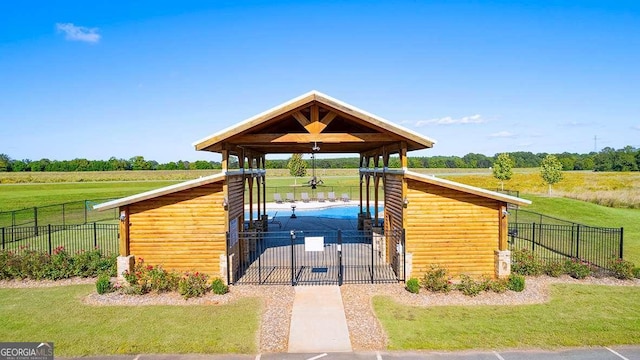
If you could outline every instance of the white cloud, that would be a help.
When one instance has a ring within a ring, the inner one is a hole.
[[[489,135],[489,137],[496,138],[512,138],[516,136],[516,135],[508,131],[501,131]]]
[[[639,131],[640,131],[640,125],[635,125],[637,126],[633,126],[632,129]]]
[[[464,124],[477,124],[486,122],[479,113],[474,115],[468,116],[456,119],[449,116],[441,118],[426,120],[421,120],[416,122],[414,125],[418,127],[426,125],[441,125]]]
[[[535,143],[531,142],[524,142],[517,145],[520,147],[529,147],[533,145]]]
[[[60,32],[65,33],[65,39],[72,41],[80,41],[92,43],[96,43],[100,41],[101,36],[98,32],[98,28],[88,28],[80,26],[76,26],[72,23],[56,23],[56,29]]]
[[[572,120],[573,121],[568,121],[562,124],[564,126],[576,127],[591,126],[592,124],[593,123],[583,122]]]

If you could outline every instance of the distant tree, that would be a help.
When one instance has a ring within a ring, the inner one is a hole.
[[[493,165],[493,177],[501,181],[501,189],[504,190],[504,180],[510,180],[513,174],[512,169],[514,164],[510,157],[508,153],[503,153],[498,155],[496,160]]]
[[[302,158],[302,154],[298,153],[294,153],[289,160],[287,166],[291,175],[294,176],[295,183],[297,184],[296,178],[306,176],[306,170],[307,166],[306,162]]]
[[[151,164],[147,161],[145,160],[143,156],[134,156],[128,161],[132,164],[131,165],[132,170],[150,170],[151,168]]]
[[[548,186],[548,194],[551,195],[551,189],[552,185],[557,183],[563,179],[562,171],[563,165],[554,155],[548,155],[542,160],[541,167],[541,176],[543,180]]]
[[[10,166],[11,164],[11,160],[9,156],[5,154],[0,154],[0,172],[4,172],[9,171],[11,170]]]

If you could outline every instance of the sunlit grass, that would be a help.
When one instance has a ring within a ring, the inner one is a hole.
[[[95,289],[93,285],[24,289],[0,289],[0,338],[4,341],[54,341],[55,354],[59,356],[73,356],[150,353],[250,353],[257,351],[256,335],[259,325],[259,303],[257,299],[245,299],[228,305],[212,306],[92,306],[83,304],[81,299]]]
[[[544,304],[512,306],[453,306],[421,308],[402,305],[387,297],[374,297],[374,309],[384,328],[389,340],[389,350],[411,350],[415,349],[436,350],[534,348],[553,348],[575,346],[602,346],[640,343],[640,337],[640,291],[640,287],[620,287],[573,285],[553,285],[551,289],[551,302]]]

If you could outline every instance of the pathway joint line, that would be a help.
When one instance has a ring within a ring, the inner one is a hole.
[[[607,347],[604,348],[606,349],[617,356],[624,360],[629,360],[629,359],[612,349]]]
[[[139,360],[139,359],[141,355],[142,354],[138,354],[133,360]]]
[[[258,353],[255,358],[255,360],[260,360],[261,358],[261,353]]]
[[[376,359],[378,360],[382,360],[382,357],[379,351],[376,351]]]
[[[493,350],[493,354],[500,360],[505,360],[498,352],[494,351]]]
[[[327,353],[323,353],[323,354],[318,355],[310,358],[306,360],[315,360],[319,359],[328,355]]]

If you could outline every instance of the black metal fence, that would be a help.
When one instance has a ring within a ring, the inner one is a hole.
[[[391,232],[386,236],[369,231],[339,231],[248,232],[240,233],[237,239],[230,239],[228,245],[230,257],[228,262],[230,266],[229,281],[238,284],[289,284],[294,285],[360,283],[375,283],[394,282],[404,280],[404,236],[402,231]],[[387,256],[389,249],[395,251]]]
[[[101,212],[93,210],[93,205],[109,200],[110,199],[95,199],[93,200],[84,200],[45,206],[27,208],[16,210],[0,212],[0,227],[7,227],[28,225],[39,226],[50,224],[71,225],[84,224],[101,221],[114,220],[118,218],[118,208]]]
[[[13,226],[0,228],[0,233],[1,249],[19,253],[29,250],[33,250],[44,251],[50,254],[58,247],[63,247],[68,251],[74,253],[80,251],[99,249],[105,254],[110,255],[118,252],[118,240],[119,224],[91,223],[77,225]]]
[[[624,228],[609,228],[588,226],[523,210],[518,210],[509,218],[516,221],[509,224],[509,241],[511,250],[526,249],[531,251],[543,260],[548,261],[571,259],[579,259],[601,268],[608,268],[611,260],[623,258]]]

